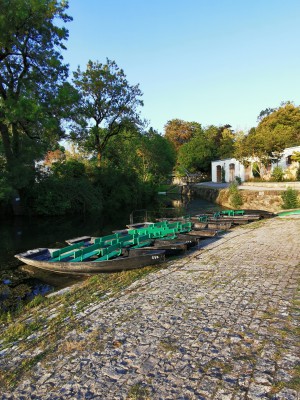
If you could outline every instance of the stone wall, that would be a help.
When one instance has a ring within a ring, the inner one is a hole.
[[[263,188],[263,190],[239,190],[243,200],[242,210],[243,209],[264,210],[274,212],[282,211],[282,206],[283,202],[281,197],[283,192],[282,190],[268,190],[268,188]],[[193,191],[193,195],[218,204],[224,207],[232,208],[230,201],[228,189],[221,189],[205,187],[193,186],[192,191]],[[300,198],[300,190],[299,193],[299,200]]]

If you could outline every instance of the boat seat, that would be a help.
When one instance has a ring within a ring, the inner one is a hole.
[[[192,230],[192,222],[184,222],[186,223],[182,223],[180,231],[180,233],[188,232]]]
[[[124,247],[130,246],[134,244],[134,235],[127,234],[129,235],[125,235],[117,239],[117,243]]]
[[[139,248],[149,246],[153,243],[153,241],[150,237],[149,234],[145,234],[147,235],[139,235],[135,237],[134,237],[133,241],[134,241],[132,248]]]
[[[160,236],[156,237],[158,238],[163,238],[174,239],[178,236],[176,236],[177,232],[176,229],[172,228],[166,228],[162,230],[161,229]]]
[[[95,238],[95,244],[99,244],[103,247],[118,243],[117,242],[117,239],[122,235],[119,233],[115,233],[113,234],[97,238]]]
[[[84,243],[86,242],[82,241],[66,247],[53,251],[51,260],[49,261],[53,262],[60,261],[63,259],[73,256],[75,252],[78,248],[82,247],[86,244]]]
[[[82,249],[80,249],[76,251],[75,250],[74,259],[70,260],[72,262],[80,262],[93,256],[101,254],[102,249],[100,244],[95,244]]]
[[[112,258],[120,256],[122,254],[122,250],[120,246],[121,245],[116,244],[108,247],[106,247],[101,249],[101,254],[103,255],[92,262],[97,262],[106,261]]]

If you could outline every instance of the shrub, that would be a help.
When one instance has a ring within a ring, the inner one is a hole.
[[[276,166],[273,170],[271,175],[272,179],[273,180],[277,182],[283,181],[284,175],[284,173],[282,167]]]
[[[241,208],[239,207],[243,204],[243,200],[239,190],[236,183],[232,183],[229,187],[229,200],[233,208]]]
[[[225,177],[225,170],[223,166],[221,169],[221,177],[222,183],[225,183],[226,182]]]
[[[260,173],[260,169],[258,163],[256,162],[254,162],[252,166],[252,173],[254,178],[259,178],[261,177]]]
[[[240,177],[239,176],[235,176],[235,180],[238,185],[241,185],[242,181]]]
[[[300,166],[297,170],[296,175],[296,180],[299,181],[300,181]]]
[[[281,196],[283,201],[282,209],[291,209],[296,208],[300,206],[300,203],[298,197],[298,192],[295,190],[291,188],[289,188],[284,192],[283,192]]]

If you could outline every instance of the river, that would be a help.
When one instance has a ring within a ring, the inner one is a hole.
[[[201,199],[182,199],[176,196],[172,197],[162,196],[159,203],[153,209],[129,211],[123,211],[112,216],[105,215],[99,216],[83,216],[43,217],[14,217],[0,221],[0,301],[6,298],[7,286],[17,288],[21,285],[27,296],[32,297],[37,294],[42,294],[68,286],[85,278],[79,277],[70,277],[66,275],[51,273],[22,265],[13,255],[30,249],[42,247],[57,248],[65,246],[66,239],[82,236],[99,236],[110,234],[112,230],[120,229],[129,223],[132,218],[134,223],[146,217],[150,220],[155,214],[165,216],[192,214],[207,210],[218,210],[218,206]]]

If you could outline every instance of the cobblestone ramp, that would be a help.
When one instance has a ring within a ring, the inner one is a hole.
[[[231,399],[299,399],[299,377],[297,331],[297,285],[299,281],[300,249],[300,219],[276,219],[250,224],[245,228],[238,228],[183,258],[174,261],[165,269],[150,275],[134,284],[116,299],[90,305],[79,317],[78,329],[69,333],[60,349],[65,349],[47,361],[42,361],[35,367],[30,378],[20,382],[12,393],[2,393],[2,399],[177,399]],[[17,354],[11,362],[20,362],[21,354]],[[80,344],[73,349],[70,344],[80,339]],[[2,362],[9,362],[4,354]]]

